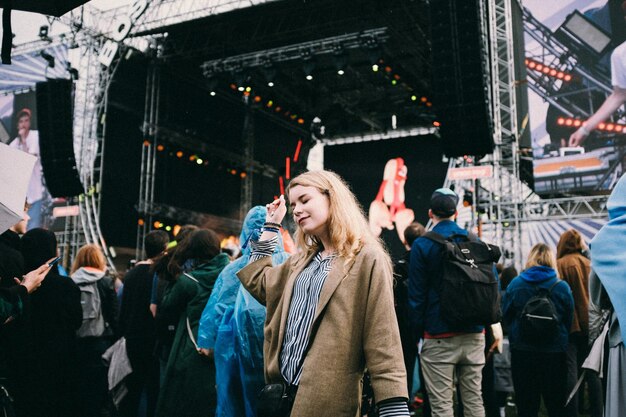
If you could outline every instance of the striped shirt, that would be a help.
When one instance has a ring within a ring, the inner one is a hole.
[[[321,290],[332,267],[332,263],[336,256],[332,255],[322,258],[318,252],[312,260],[297,277],[295,282],[287,318],[287,327],[280,355],[280,367],[281,373],[287,383],[293,385],[299,385],[302,372],[302,364],[309,342],[310,334]],[[403,399],[393,399],[379,405],[379,417],[402,417],[409,416],[407,404]],[[251,241],[252,249],[250,264],[266,256],[271,256],[278,242],[278,236],[264,241]]]

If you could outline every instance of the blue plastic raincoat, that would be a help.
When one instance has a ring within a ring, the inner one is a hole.
[[[242,256],[227,266],[219,276],[212,294],[202,314],[198,334],[198,344],[200,348],[214,349],[218,403],[216,417],[256,416],[256,396],[264,384],[262,344],[265,315],[265,308],[253,299],[241,285],[236,273],[248,264],[251,252],[249,240],[258,238],[266,217],[266,208],[256,205],[246,216],[240,238],[242,245]],[[274,266],[284,262],[288,257],[280,241],[273,256]]]

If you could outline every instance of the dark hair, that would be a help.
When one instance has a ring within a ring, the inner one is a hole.
[[[168,265],[168,271],[172,276],[177,277],[182,271],[182,267],[185,262],[190,259],[194,259],[201,263],[206,263],[220,253],[220,241],[216,233],[208,229],[201,229],[193,232],[190,236],[186,238],[177,245],[177,249],[173,255]]]
[[[199,229],[196,225],[183,225],[175,237],[176,245],[166,250],[161,257],[156,259],[151,270],[154,274],[155,272],[161,280],[172,281],[177,277],[169,273],[168,268],[170,262],[172,261],[174,253],[178,250],[178,245],[195,231]]]
[[[159,230],[155,230],[148,233],[145,238],[145,249],[147,258],[151,259],[157,256],[165,250],[167,245],[169,242],[169,235],[165,231]]]
[[[35,228],[24,234],[21,240],[22,253],[24,260],[25,271],[31,271],[39,267],[52,258],[57,256],[57,242],[55,234],[53,232],[39,228]]]
[[[404,230],[404,236],[405,242],[407,246],[411,247],[414,241],[426,233],[425,227],[421,223],[417,222],[413,222]]]
[[[510,283],[514,278],[518,276],[518,272],[515,267],[516,266],[510,265],[506,267],[505,267],[501,270],[500,277],[501,290],[506,292],[506,289]]]
[[[582,253],[584,248],[583,243],[583,238],[577,230],[573,229],[569,229],[563,233],[560,237],[557,247],[557,259],[572,253]]]

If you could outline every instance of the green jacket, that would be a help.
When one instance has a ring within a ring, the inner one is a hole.
[[[204,308],[209,298],[218,275],[229,262],[228,256],[220,253],[209,262],[201,265],[187,274],[181,274],[175,282],[166,291],[159,307],[159,315],[165,318],[178,318],[178,323],[157,406],[156,417],[185,417],[208,416],[216,408],[215,369],[213,361],[201,355],[197,352],[188,332],[187,319],[194,339],[197,337],[198,324]]]

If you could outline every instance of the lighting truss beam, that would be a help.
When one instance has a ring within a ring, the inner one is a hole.
[[[303,51],[308,51],[312,56],[326,54],[331,54],[339,43],[344,49],[367,48],[366,42],[374,40],[380,45],[388,40],[387,27],[382,27],[363,31],[306,42],[239,55],[226,58],[207,61],[202,64],[203,72],[205,76],[209,77],[215,74],[245,68],[252,68],[264,66],[269,62],[274,63],[301,60]]]
[[[521,207],[516,204],[503,204],[499,207],[505,212],[509,212],[520,211],[519,222],[529,222],[555,220],[594,219],[606,219],[608,216],[607,205],[608,195],[601,196],[585,196],[551,199],[545,199],[537,201],[527,201]],[[493,219],[489,221],[492,223],[498,223],[511,222],[505,215],[498,219]]]
[[[181,133],[168,128],[157,126],[151,126],[155,131],[161,142],[169,143],[184,147],[198,153],[216,157],[224,161],[240,165],[245,167],[249,162],[253,169],[254,174],[260,174],[266,177],[274,179],[278,175],[278,171],[272,166],[254,160],[249,161],[243,155],[223,149],[205,142],[198,138]]]
[[[393,130],[382,133],[375,133],[359,135],[338,137],[328,138],[320,142],[325,146],[344,145],[346,144],[361,143],[375,141],[427,135],[432,135],[438,133],[438,128],[434,127],[413,127],[415,128]]]
[[[159,217],[171,219],[181,223],[201,225],[214,230],[236,233],[242,229],[242,221],[217,216],[176,207],[161,203],[151,203],[146,205],[147,213],[153,217]]]

